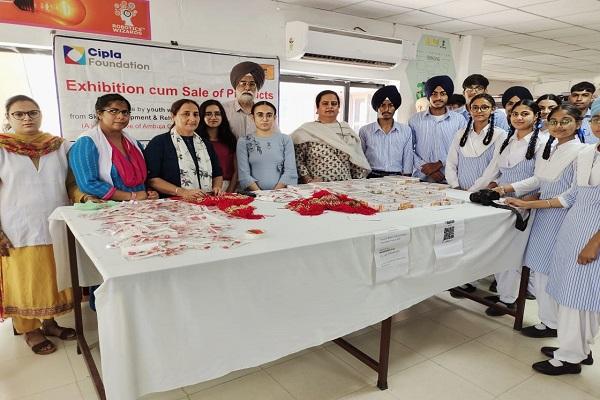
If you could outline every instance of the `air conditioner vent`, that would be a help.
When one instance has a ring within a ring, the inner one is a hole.
[[[310,61],[318,61],[341,64],[352,65],[356,65],[368,67],[381,68],[392,68],[397,64],[390,62],[381,61],[373,60],[368,60],[355,58],[343,57],[310,53],[305,53],[300,59]]]

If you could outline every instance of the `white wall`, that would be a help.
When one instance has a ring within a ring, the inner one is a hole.
[[[152,36],[153,41],[164,42],[176,41],[181,45],[225,50],[235,52],[280,56],[282,72],[336,77],[399,84],[404,99],[412,99],[405,71],[406,62],[391,70],[383,71],[353,67],[286,61],[284,53],[285,22],[298,20],[324,26],[348,30],[358,26],[370,34],[400,38],[417,42],[424,33],[449,37],[454,52],[457,80],[454,85],[458,88],[465,76],[480,71],[483,40],[473,37],[461,37],[379,21],[291,5],[269,0],[228,0],[224,1],[192,0],[153,0],[151,4]],[[0,42],[38,47],[51,47],[50,29],[0,24]],[[414,108],[412,101],[405,101],[399,113],[400,120],[405,120]]]

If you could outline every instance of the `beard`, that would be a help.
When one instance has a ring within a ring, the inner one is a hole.
[[[248,104],[252,104],[254,99],[254,95],[251,93],[247,92],[243,92],[239,94],[238,93],[237,99],[239,103]]]

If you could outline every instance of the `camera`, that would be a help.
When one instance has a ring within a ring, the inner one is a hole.
[[[489,206],[493,204],[494,201],[500,199],[500,194],[493,190],[487,189],[483,189],[473,193],[469,197],[470,201],[475,203],[479,203],[485,206]]]

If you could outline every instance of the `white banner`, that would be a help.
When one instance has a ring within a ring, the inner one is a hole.
[[[76,139],[81,133],[94,125],[96,120],[94,105],[98,97],[110,93],[119,93],[129,100],[132,106],[131,119],[126,131],[140,140],[148,140],[158,134],[166,132],[171,124],[169,108],[176,99],[189,98],[201,103],[208,99],[215,99],[224,103],[235,100],[235,92],[230,82],[230,69],[241,61],[252,61],[261,65],[265,71],[265,83],[256,96],[256,100],[267,100],[278,106],[279,82],[279,60],[275,57],[250,57],[144,43],[124,43],[115,41],[56,35],[54,39],[53,51],[62,136],[70,140]]]

